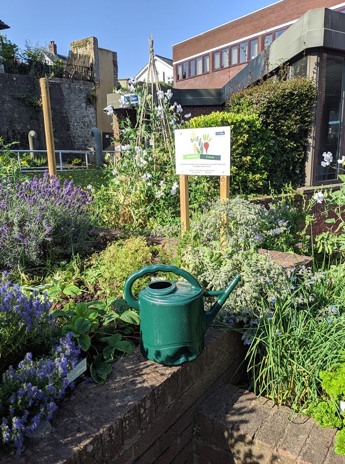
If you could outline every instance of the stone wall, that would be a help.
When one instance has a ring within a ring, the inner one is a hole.
[[[34,140],[34,149],[45,149],[45,138],[42,108],[39,104],[41,96],[39,79],[29,75],[19,75],[0,73],[0,135],[6,143],[19,142],[14,148],[21,149],[28,149],[28,132],[33,129],[37,134]],[[94,84],[90,82],[60,79],[49,79],[49,86],[53,124],[55,149],[71,149],[80,150],[94,145],[90,131],[92,127],[96,127],[96,113],[94,105],[88,103],[88,99],[92,91]]]

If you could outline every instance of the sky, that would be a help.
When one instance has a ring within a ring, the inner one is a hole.
[[[97,1],[83,0],[0,0],[0,19],[11,28],[0,32],[23,51],[26,45],[48,47],[49,42],[53,40],[56,44],[58,54],[68,55],[70,42],[93,36],[97,38],[99,47],[117,52],[119,78],[133,78],[149,61],[149,38],[153,37],[155,54],[172,59],[172,46],[178,43],[276,2],[276,0],[248,0],[244,1],[228,0],[176,0],[168,2],[160,0],[101,0]]]

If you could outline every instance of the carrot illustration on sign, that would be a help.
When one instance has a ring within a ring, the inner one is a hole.
[[[205,149],[207,155],[208,152],[209,144],[209,143],[211,140],[211,136],[210,138],[209,134],[204,134],[203,137],[204,142],[203,145]]]

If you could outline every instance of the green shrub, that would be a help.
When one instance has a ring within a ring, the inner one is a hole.
[[[230,188],[233,195],[239,193],[248,194],[269,193],[268,168],[271,162],[272,150],[272,141],[270,140],[268,131],[263,127],[259,117],[255,114],[237,114],[224,111],[225,112],[215,112],[209,115],[196,117],[192,119],[187,123],[186,127],[194,128],[227,126],[231,126],[231,183]],[[214,181],[213,178],[208,178],[208,183],[212,185]]]
[[[125,281],[130,275],[145,265],[150,265],[154,259],[158,262],[164,263],[171,260],[171,256],[160,248],[148,245],[145,237],[134,237],[124,240],[120,240],[109,245],[103,252],[94,255],[87,264],[87,268],[83,276],[86,285],[91,285],[102,297],[110,295],[116,298],[121,298]],[[134,294],[148,280],[141,279],[133,285]]]
[[[313,112],[316,98],[316,89],[315,84],[311,79],[303,78],[296,78],[287,81],[276,79],[270,79],[265,82],[232,95],[228,102],[228,107],[230,111],[237,113],[258,114],[263,130],[269,131],[270,149],[269,156],[265,156],[265,163],[268,174],[268,179],[272,188],[279,191],[288,183],[294,187],[304,185],[306,154],[313,116]]]

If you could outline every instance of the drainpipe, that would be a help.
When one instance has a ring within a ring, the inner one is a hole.
[[[101,167],[103,163],[103,157],[102,144],[101,133],[99,129],[94,127],[90,131],[95,140],[95,144],[96,162],[96,167]]]
[[[34,151],[33,153],[34,147],[34,139],[36,136],[36,132],[34,130],[30,130],[28,134],[28,138],[30,154],[30,159],[33,160],[34,158]]]

